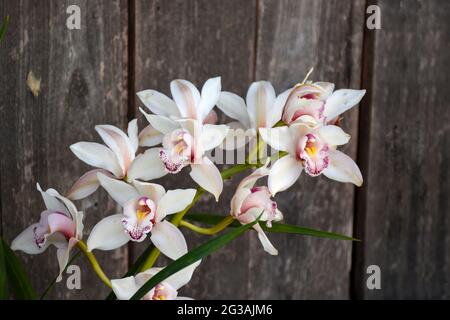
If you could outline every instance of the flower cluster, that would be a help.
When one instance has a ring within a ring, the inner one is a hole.
[[[279,253],[269,240],[259,222],[265,222],[265,228],[271,228],[273,223],[283,220],[283,216],[274,197],[277,193],[286,190],[295,183],[303,171],[312,178],[322,174],[333,180],[362,185],[362,176],[356,163],[336,148],[349,142],[350,136],[339,127],[342,113],[360,102],[366,91],[345,89],[334,91],[333,83],[304,81],[278,95],[269,81],[252,82],[245,100],[234,93],[222,91],[220,76],[207,80],[200,91],[188,80],[173,80],[170,85],[172,99],[154,90],[140,91],[137,95],[145,107],[140,109],[149,124],[139,133],[136,119],[130,121],[126,132],[112,125],[99,125],[94,128],[105,143],[79,142],[70,146],[71,151],[81,160],[94,168],[81,176],[64,196],[53,189],[43,190],[38,186],[46,207],[38,222],[25,229],[12,243],[12,249],[32,254],[43,253],[51,244],[56,248],[60,270],[59,279],[69,260],[71,249],[77,246],[93,258],[92,250],[114,250],[130,242],[150,241],[165,256],[175,261],[189,252],[186,240],[179,228],[183,225],[195,231],[203,229],[181,220],[202,192],[210,192],[218,202],[223,189],[224,175],[206,153],[216,148],[239,148],[247,144],[243,136],[232,134],[237,129],[246,129],[258,141],[256,153],[266,144],[280,153],[277,159],[270,158],[260,159],[254,163],[247,163],[239,168],[255,170],[239,183],[229,206],[229,215],[212,234],[221,230],[235,220],[242,224],[252,223],[259,219],[253,226],[265,251],[275,256]],[[120,207],[120,213],[106,216],[94,226],[85,245],[83,241],[83,213],[77,210],[73,202],[91,196],[101,186]],[[100,272],[106,284],[110,286],[118,299],[130,299],[141,286],[161,270],[152,266],[153,260],[133,276],[110,280]],[[189,282],[200,260],[172,275],[145,294],[143,299],[154,300],[178,299],[178,289]],[[190,167],[190,177],[199,186],[195,189],[166,190],[163,186],[149,181],[182,171],[186,167]],[[217,124],[216,105],[224,114],[237,121],[226,124]],[[225,142],[231,137],[235,139],[234,144]],[[169,221],[169,216],[175,214],[178,218]]]

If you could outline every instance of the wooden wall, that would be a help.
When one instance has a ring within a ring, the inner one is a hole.
[[[321,178],[304,177],[292,188],[276,197],[286,222],[353,235],[363,240],[360,244],[288,235],[270,235],[280,252],[278,258],[265,254],[254,234],[248,234],[204,261],[183,294],[197,298],[292,299],[450,298],[450,217],[449,213],[450,97],[448,86],[450,79],[450,2],[443,0],[245,0],[141,0],[90,1],[86,0],[0,0],[0,18],[7,14],[11,17],[10,27],[0,47],[1,216],[1,234],[8,242],[38,217],[42,205],[35,183],[65,191],[88,167],[75,158],[67,146],[79,140],[97,141],[94,124],[109,123],[124,128],[129,119],[138,116],[135,92],[151,88],[169,94],[169,81],[175,78],[186,78],[199,85],[211,76],[222,75],[222,88],[244,95],[252,80],[271,80],[278,93],[302,80],[308,69],[314,65],[313,79],[335,82],[338,88],[365,88],[368,92],[360,106],[345,114],[344,128],[353,138],[344,150],[360,164],[365,180],[362,189]],[[96,278],[81,256],[76,262],[83,269],[81,290],[66,290],[64,281],[56,286],[48,298],[101,299],[108,291]],[[58,271],[54,251],[38,256],[22,255],[37,291],[41,292]],[[110,253],[100,253],[100,262],[111,277],[119,277],[142,250],[142,245],[131,245]],[[98,192],[78,205],[86,208],[87,233],[100,218],[119,210],[104,192]],[[196,207],[197,211],[227,213],[229,202],[240,176],[227,182],[219,204],[207,195]],[[72,4],[81,6],[82,30],[67,30],[65,9]],[[377,4],[381,10],[381,30],[368,30],[365,26],[367,5]],[[382,290],[368,290],[366,267],[377,264],[381,269]],[[34,97],[25,83],[30,70],[41,80],[40,93]],[[168,187],[192,185],[190,179],[182,175],[164,178],[161,182]],[[191,248],[207,239],[185,231]]]

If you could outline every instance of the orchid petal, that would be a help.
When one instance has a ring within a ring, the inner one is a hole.
[[[325,125],[327,126],[320,127],[317,131],[320,137],[327,143],[334,146],[347,144],[350,139],[351,136],[343,131],[340,127],[333,125]]]
[[[219,146],[224,140],[230,128],[226,125],[215,125],[207,124],[203,126],[201,138],[202,150],[205,151],[211,150]]]
[[[292,88],[285,91],[276,97],[274,104],[269,110],[268,115],[267,123],[267,127],[273,127],[277,122],[281,120],[282,115],[284,107],[289,96],[292,91]]]
[[[179,189],[175,190],[170,190],[161,197],[157,205],[157,210],[156,214],[157,216],[157,220],[162,220],[166,216],[184,210],[192,201],[196,193],[195,189]]]
[[[65,248],[59,248],[57,251],[57,256],[59,267],[59,273],[57,277],[56,282],[60,282],[62,279],[62,274],[66,267],[68,263],[70,256],[70,252],[75,245],[77,244],[78,240],[74,238],[71,238]]]
[[[98,125],[94,128],[100,136],[108,147],[114,152],[120,165],[122,169],[123,174],[125,175],[129,167],[135,156],[135,152],[133,146],[128,137],[123,131],[116,127],[111,125]]]
[[[325,106],[324,114],[326,118],[330,120],[333,119],[354,106],[359,103],[365,94],[366,90],[341,89],[334,92],[327,100]]]
[[[256,133],[255,129],[248,129],[240,122],[234,121],[236,122],[231,122],[227,124],[229,128],[227,135],[224,140],[220,147],[224,150],[232,150],[239,149],[245,146],[250,140],[250,139],[255,137]]]
[[[97,173],[98,179],[103,188],[106,190],[113,200],[123,207],[124,207],[125,203],[131,199],[139,197],[139,195],[135,188],[125,182],[108,177],[100,173]]]
[[[275,162],[271,167],[269,176],[268,181],[268,186],[270,191],[273,196],[277,193],[285,190],[292,186],[297,180],[301,173],[303,169],[302,165],[293,157],[289,155],[286,155]]]
[[[177,259],[184,255],[187,251],[187,244],[185,239],[183,235],[179,229],[171,223],[167,221],[163,220],[155,224],[152,229],[151,240],[154,245],[165,255],[173,260]]]
[[[252,227],[257,231],[258,235],[258,237],[265,251],[272,255],[278,255],[278,250],[274,247],[270,241],[267,236],[262,229],[259,224],[257,224]]]
[[[144,147],[152,147],[162,143],[163,137],[164,135],[154,128],[149,124],[140,132],[138,137],[139,139],[139,146]]]
[[[244,99],[237,95],[233,93],[229,92],[221,92],[217,104],[218,108],[224,112],[228,116],[233,119],[237,120],[245,126],[245,128],[251,128],[250,120],[246,105]]]
[[[218,121],[218,116],[215,110],[211,110],[204,118],[203,120],[203,124],[216,124]]]
[[[202,87],[200,103],[199,104],[199,111],[201,114],[201,119],[204,119],[214,107],[218,101],[221,90],[221,77],[215,77],[207,80]]]
[[[153,90],[145,90],[137,93],[137,95],[142,102],[149,110],[155,114],[166,116],[168,117],[173,116],[177,117],[180,116],[176,103],[171,99],[165,95],[157,91]]]
[[[143,182],[135,180],[134,182],[133,180],[133,185],[140,194],[145,196],[152,200],[156,205],[165,194],[166,193],[165,189],[161,185],[153,183]]]
[[[60,212],[69,215],[70,213],[67,207],[53,195],[50,191],[54,190],[58,195],[60,194],[56,192],[56,190],[50,189],[45,190],[47,191],[43,191],[40,186],[38,182],[37,185],[37,190],[40,192],[47,209],[53,211]]]
[[[196,164],[197,163],[191,164],[192,172],[191,170],[190,175],[195,182],[204,189],[209,192],[213,194],[217,202],[223,189],[223,181],[220,172],[216,166],[212,162],[208,157],[204,157],[200,163]]]
[[[363,182],[362,175],[358,167],[354,161],[350,157],[343,153],[337,150],[329,150],[329,165],[323,172],[324,175],[333,180],[346,183],[352,183],[357,186],[361,186]]]
[[[90,234],[87,243],[88,251],[91,251],[95,249],[104,250],[112,250],[120,247],[128,243],[130,239],[128,235],[125,231],[123,227],[122,222],[123,214],[115,214],[102,219],[95,225]]]
[[[70,218],[62,214],[58,213],[53,213],[48,215],[48,224],[50,232],[51,233],[61,232],[66,238],[70,238],[75,236],[75,226],[74,221]]]
[[[127,131],[129,140],[131,145],[133,149],[133,154],[136,153],[137,150],[139,146],[138,131],[137,119],[133,119],[128,123],[128,127]]]
[[[263,140],[273,148],[280,151],[293,152],[294,144],[291,138],[289,129],[286,125],[281,127],[271,128],[259,128],[259,132]]]
[[[99,168],[104,169],[112,173],[119,178],[123,176],[123,171],[119,164],[118,160],[116,156],[112,150],[102,144],[90,142],[78,142],[70,146],[71,151],[81,160],[89,165]]]
[[[276,97],[275,91],[273,87],[270,82],[264,81],[259,81],[251,84],[247,93],[247,97],[246,98],[248,111],[251,123],[253,128],[263,127],[267,127],[268,123],[268,115],[275,101]]]
[[[328,97],[332,94],[335,87],[334,83],[324,82],[315,82],[314,85],[319,87],[323,90],[326,97]]]
[[[186,80],[178,79],[179,80],[174,80],[170,83],[170,87],[173,98],[180,112],[180,116],[200,120],[201,115],[198,111],[200,100],[200,94],[196,87],[190,82]]]
[[[190,281],[195,270],[200,264],[201,260],[198,261],[182,269],[166,279],[165,282],[169,283],[175,290],[177,290],[188,283]]]
[[[176,121],[164,116],[151,114],[146,113],[141,107],[140,109],[141,113],[145,116],[147,120],[153,128],[162,133],[162,134],[166,134],[175,130],[179,128],[179,126]]]
[[[11,245],[11,249],[15,251],[19,250],[24,252],[28,254],[39,254],[45,251],[51,243],[47,241],[40,247],[36,245],[34,229],[40,224],[36,223],[29,226],[23,231],[12,241]]]
[[[107,170],[101,169],[96,169],[89,171],[80,177],[75,183],[69,191],[66,197],[72,200],[79,200],[87,197],[93,193],[97,190],[100,184],[97,177],[97,173],[101,172],[102,173],[108,176],[112,175]]]
[[[159,155],[161,148],[152,148],[137,156],[132,163],[128,171],[127,180],[130,182],[136,179],[139,179],[147,181],[149,180],[161,178],[167,174],[164,164],[161,160]]]
[[[118,300],[130,300],[133,295],[137,292],[140,287],[137,284],[134,276],[130,276],[125,278],[119,279],[112,279],[111,281],[112,289]]]

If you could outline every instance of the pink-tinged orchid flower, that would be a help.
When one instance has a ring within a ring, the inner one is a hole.
[[[178,290],[190,281],[195,270],[200,263],[199,261],[179,271],[154,287],[141,299],[144,300],[191,300],[191,298],[183,297],[178,296]],[[120,279],[115,279],[111,280],[112,288],[118,300],[128,300],[149,280],[156,274],[164,268],[155,267],[147,270],[136,275]],[[179,248],[179,255],[174,259],[177,259],[188,252],[185,246],[184,248]]]
[[[358,186],[362,185],[363,179],[360,171],[358,167],[352,159],[340,151],[336,150],[336,146],[346,144],[350,138],[340,127],[332,125],[310,127],[312,126],[302,123],[296,123],[287,128],[287,126],[268,129],[264,128],[260,129],[261,138],[273,148],[278,150],[287,152],[287,155],[277,160],[271,167],[268,182],[269,190],[273,195],[280,191],[285,190],[294,184],[304,169],[311,176],[315,176],[323,174],[329,178],[341,182],[349,182]]]
[[[229,144],[235,148],[240,148],[248,141],[248,137],[255,136],[257,132],[258,128],[272,128],[281,118],[283,108],[290,93],[291,89],[285,91],[277,96],[271,83],[266,81],[258,81],[251,84],[248,90],[246,98],[246,102],[239,96],[233,93],[224,91],[220,93],[219,99],[217,103],[218,108],[231,118],[238,121],[227,124],[232,128],[237,130],[231,131],[226,139],[233,139],[236,137],[236,144]],[[227,144],[223,146],[227,150]],[[247,132],[245,135],[239,133]]]
[[[157,184],[135,181],[131,185],[99,173],[98,180],[102,186],[109,194],[123,209],[123,213],[106,217],[96,224],[90,234],[87,244],[89,252],[95,249],[106,250],[111,250],[121,247],[130,241],[141,242],[151,233],[150,239],[157,248],[168,257],[174,259],[187,248],[185,238],[179,229],[169,222],[163,219],[168,215],[173,214],[182,210],[191,203],[196,193],[196,189],[189,189],[183,190],[179,189],[166,192],[164,188]]]
[[[47,209],[41,213],[40,221],[31,225],[15,238],[11,245],[11,250],[19,250],[29,254],[38,254],[44,252],[50,245],[54,245],[57,249],[57,257],[60,269],[57,281],[61,281],[61,274],[65,268],[68,262],[71,250],[82,237],[83,229],[83,213],[78,211],[73,203],[68,199],[62,196],[55,189],[49,189],[44,192],[37,183],[37,189],[41,194]]]
[[[88,164],[98,168],[90,171],[85,174],[76,182],[68,193],[67,197],[72,200],[76,200],[84,198],[96,191],[99,186],[97,175],[99,172],[121,180],[131,182],[136,179],[147,180],[160,178],[166,174],[164,167],[159,158],[159,149],[156,148],[150,149],[136,157],[136,153],[140,141],[145,145],[155,136],[154,132],[150,129],[145,129],[141,134],[140,140],[138,134],[137,120],[135,119],[128,123],[128,135],[117,127],[110,125],[97,125],[95,129],[101,137],[106,145],[92,142],[79,142],[70,146],[71,150],[79,159]]]
[[[304,122],[312,125],[323,124],[334,124],[338,121],[341,114],[359,103],[367,90],[361,90],[341,89],[333,92],[334,88],[334,84],[325,82],[317,82],[315,83],[306,83],[295,86],[287,98],[282,117],[283,122],[289,125],[295,122]]]
[[[277,207],[277,203],[271,199],[271,194],[269,190],[266,186],[255,186],[257,180],[269,175],[269,170],[267,169],[268,161],[264,166],[258,169],[241,181],[231,201],[231,215],[236,219],[243,224],[251,223],[261,215],[260,221],[266,221],[266,226],[271,227],[272,221],[279,221],[284,217]],[[262,244],[265,251],[272,255],[277,255],[278,251],[274,247],[269,240],[259,224],[256,224],[252,227],[258,232],[258,236]]]

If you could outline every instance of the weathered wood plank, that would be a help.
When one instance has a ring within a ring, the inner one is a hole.
[[[370,160],[365,163],[366,184],[359,194],[357,236],[363,237],[363,242],[359,244],[355,286],[357,298],[379,298],[411,299],[426,298],[449,299],[450,264],[449,167],[450,146],[449,131],[450,114],[448,110],[450,97],[448,86],[450,79],[449,72],[450,2],[437,1],[376,1],[381,9],[382,29],[372,32],[368,49],[373,49],[372,58],[365,66],[364,81],[369,86],[370,98],[364,101],[362,116],[371,127],[365,126],[361,132],[367,143],[363,157]],[[373,264],[381,267],[381,290],[368,290],[366,286],[366,267]]]
[[[9,1],[1,0],[0,13],[11,15],[10,27],[6,36],[0,44],[1,67],[0,82],[1,141],[2,145],[1,173],[2,234],[9,242],[24,228],[39,218],[40,211],[44,208],[40,195],[36,190],[36,181],[45,188],[52,187],[65,193],[71,185],[88,167],[82,164],[69,150],[69,145],[80,140],[99,140],[94,131],[94,124],[109,123],[124,126],[126,122],[126,86],[127,10],[126,1]],[[96,277],[83,256],[75,263],[81,267],[81,291],[67,290],[64,279],[48,297],[54,298],[101,298],[107,292],[106,288]],[[39,256],[21,255],[26,262],[27,270],[37,291],[41,292],[57,273],[56,251],[51,249]],[[86,208],[86,234],[98,220],[115,210],[115,206],[104,192],[97,192],[94,196],[77,204]],[[126,248],[113,253],[99,255],[107,273],[116,277],[126,269]],[[81,30],[70,30],[66,28],[66,8],[73,3],[81,8]],[[26,85],[27,74],[31,71],[41,80],[41,90],[35,98]]]
[[[210,77],[222,75],[222,88],[242,95],[252,80],[253,74],[255,19],[255,1],[219,1],[136,1],[136,66],[135,91],[146,89],[156,89],[170,96],[169,87],[170,81],[177,78],[187,79],[200,86]],[[199,299],[206,298],[246,298],[245,285],[247,281],[248,237],[244,236],[234,244],[204,260],[188,287],[183,290],[183,294]],[[213,211],[226,214],[229,210],[229,202],[236,186],[237,180],[227,182],[219,203],[215,203],[213,197],[208,194],[196,207],[196,211],[207,212]],[[184,169],[183,173],[166,177],[160,182],[167,188],[195,186],[188,175],[189,169]],[[191,248],[207,239],[204,237],[195,237],[188,231],[182,230],[188,237],[188,243]],[[141,250],[137,247],[135,255]]]
[[[256,73],[256,80],[265,79],[272,81],[278,93],[301,81],[310,67],[314,67],[313,80],[334,82],[337,88],[360,88],[361,56],[364,10],[362,1],[279,1],[261,0],[259,8],[259,22]],[[250,275],[249,288],[251,297],[264,299],[268,298],[285,299],[341,299],[349,297],[349,276],[351,265],[352,243],[321,239],[270,234],[270,238],[279,250],[279,257],[272,257],[261,251],[259,241],[255,238],[251,238]],[[287,191],[277,195],[278,204],[285,217],[285,222],[348,234],[352,233],[354,187],[329,180],[325,177],[313,178],[303,174],[298,183]],[[358,109],[345,113],[344,128],[354,138],[343,150],[355,159],[356,153],[357,122]]]

